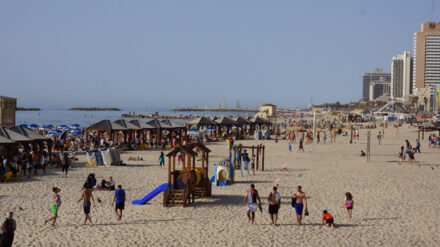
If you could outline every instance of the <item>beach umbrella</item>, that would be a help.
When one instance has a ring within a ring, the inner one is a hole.
[[[34,128],[39,128],[39,125],[34,123],[33,123],[29,125],[29,127]]]
[[[67,125],[63,124],[58,127],[64,128],[69,127]]]
[[[76,129],[80,127],[80,125],[75,123],[76,124],[71,124],[70,127],[74,129]]]
[[[43,125],[44,130],[45,129],[49,129],[53,128],[53,125],[49,124],[47,125]]]
[[[71,135],[78,136],[82,134],[81,131],[71,131],[70,135],[71,133]]]
[[[61,133],[62,131],[58,129],[55,129],[50,132],[58,133]]]

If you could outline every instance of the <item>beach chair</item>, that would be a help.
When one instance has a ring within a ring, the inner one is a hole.
[[[4,176],[5,178],[5,182],[7,182],[11,180],[13,176],[13,175],[12,171],[7,171],[9,172],[6,172]]]

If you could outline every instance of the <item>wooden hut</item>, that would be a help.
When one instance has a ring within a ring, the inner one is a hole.
[[[38,149],[41,158],[44,149],[44,145],[46,144],[49,156],[50,158],[51,156],[52,151],[51,147],[52,145],[52,141],[51,139],[41,135],[28,128],[21,126],[14,126],[9,129],[23,136],[27,137],[32,140],[33,140],[34,143],[38,145]]]
[[[93,124],[86,128],[85,132],[84,130],[84,134],[85,134],[92,130],[100,132],[106,132],[111,140],[115,139],[114,138],[114,134],[120,131],[125,131],[128,129],[125,127],[121,126],[121,125],[109,120],[102,120],[98,122]]]

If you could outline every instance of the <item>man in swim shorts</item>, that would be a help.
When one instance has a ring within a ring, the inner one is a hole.
[[[125,191],[123,190],[121,185],[118,185],[118,189],[115,190],[113,199],[112,206],[116,203],[115,210],[115,212],[119,221],[122,219],[122,211],[124,210],[125,206]],[[119,214],[118,212],[119,209]]]
[[[258,192],[255,188],[254,184],[252,184],[251,183],[250,188],[247,192],[246,196],[244,198],[243,205],[246,205],[247,216],[248,218],[248,223],[250,222],[254,225],[255,213],[257,210],[258,206],[260,206],[261,206],[261,200]],[[258,205],[257,204],[257,199],[258,201]]]
[[[274,185],[273,190],[269,195],[268,197],[269,207],[269,212],[271,219],[272,223],[270,224],[273,225],[278,226],[276,222],[277,222],[278,214],[279,209],[281,204],[281,197],[279,192],[277,192],[277,187],[275,186]]]
[[[86,185],[84,185],[83,188],[82,196],[81,197],[78,201],[78,204],[82,199],[83,201],[83,208],[85,215],[85,220],[84,224],[87,224],[87,220],[89,221],[91,226],[93,226],[93,224],[89,215],[90,213],[91,201],[93,202],[93,206],[96,207],[94,199],[92,194],[92,190],[90,188],[90,190],[86,188]]]
[[[305,205],[305,211],[307,211],[307,202],[305,193],[302,191],[302,187],[298,185],[297,190],[293,195],[293,199],[296,201],[295,206],[295,211],[296,215],[297,225],[301,225],[302,216],[304,208]]]

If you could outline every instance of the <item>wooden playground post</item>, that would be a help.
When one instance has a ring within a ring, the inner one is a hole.
[[[168,157],[169,161],[168,159],[168,182],[170,185],[171,181],[171,157]]]
[[[175,160],[176,160],[175,156],[173,156],[173,162],[172,163],[173,169],[172,169],[174,173],[175,170],[175,162],[176,164]]]
[[[260,149],[260,145],[257,145],[257,149],[256,162],[256,169],[259,170],[259,161]]]

